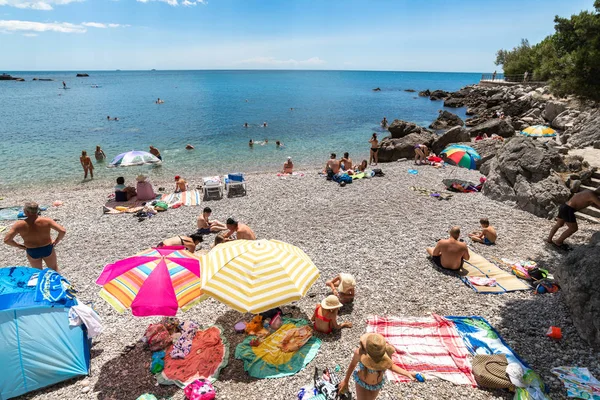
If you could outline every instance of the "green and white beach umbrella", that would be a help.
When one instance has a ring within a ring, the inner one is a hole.
[[[140,165],[149,164],[160,164],[161,160],[152,154],[144,151],[130,151],[117,155],[111,162],[108,166],[109,168],[118,167],[136,166]]]

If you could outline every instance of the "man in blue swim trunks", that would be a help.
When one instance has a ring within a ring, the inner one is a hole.
[[[227,230],[229,229],[222,223],[216,220],[209,221],[210,214],[211,216],[212,211],[209,207],[205,207],[202,214],[198,217],[197,221],[197,225],[198,229],[197,233],[202,234],[206,234],[215,233]]]
[[[53,220],[49,218],[39,216],[39,207],[37,203],[33,202],[27,202],[23,210],[27,219],[15,222],[7,233],[4,238],[4,243],[11,246],[26,250],[27,257],[31,266],[42,270],[44,261],[47,267],[52,269],[58,271],[56,252],[53,248],[62,240],[66,233],[65,228]],[[51,230],[58,232],[57,238],[52,241]],[[23,240],[23,244],[18,243],[14,239],[19,234]]]

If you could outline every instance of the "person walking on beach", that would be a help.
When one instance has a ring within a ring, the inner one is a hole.
[[[162,157],[159,150],[153,146],[151,146],[153,145],[149,146],[149,152],[155,156],[160,160],[162,161]]]
[[[548,243],[565,250],[570,250],[570,248],[563,242],[569,237],[578,231],[578,224],[576,218],[575,212],[592,205],[600,208],[600,187],[594,191],[585,190],[576,194],[566,203],[560,206],[555,225],[552,228],[547,239]],[[555,242],[553,239],[558,230],[566,224],[567,228]]]
[[[96,148],[95,153],[95,157],[97,161],[102,161],[106,159],[107,158],[106,155],[99,145],[97,145]]]
[[[449,232],[451,238],[439,240],[434,249],[431,247],[426,248],[427,253],[431,256],[433,261],[439,268],[458,271],[462,266],[464,260],[469,260],[470,256],[466,243],[459,241],[460,233],[460,227],[454,225]]]
[[[88,172],[89,172],[92,179],[93,179],[93,172],[94,166],[93,166],[91,158],[87,155],[87,151],[83,150],[80,157],[80,162],[83,168],[84,172],[84,179],[87,179]]]
[[[29,202],[24,205],[23,211],[27,219],[15,222],[7,233],[4,238],[4,244],[26,250],[27,257],[31,266],[38,269],[43,269],[43,261],[48,268],[58,271],[57,260],[55,249],[56,245],[62,240],[66,233],[66,229],[62,226],[50,218],[40,217],[38,204],[34,202]],[[24,244],[19,244],[14,240],[17,235],[21,236]],[[52,240],[51,234],[51,230],[58,232],[56,239]]]
[[[378,162],[378,158],[379,142],[377,138],[377,134],[373,133],[372,137],[369,141],[370,145],[371,145],[370,152],[370,156],[369,163],[372,165],[376,165]]]
[[[228,218],[226,222],[226,226],[229,232],[222,236],[227,239],[228,239],[235,234],[235,238],[237,239],[252,240],[256,240],[256,236],[250,227],[242,223],[240,223],[233,218]]]

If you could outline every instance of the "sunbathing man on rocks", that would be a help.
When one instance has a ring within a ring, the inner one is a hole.
[[[459,270],[462,266],[464,260],[469,260],[470,256],[466,243],[459,241],[460,233],[460,227],[454,225],[449,232],[451,238],[439,240],[434,249],[431,247],[426,248],[427,253],[431,256],[433,261],[438,267],[450,270]]]

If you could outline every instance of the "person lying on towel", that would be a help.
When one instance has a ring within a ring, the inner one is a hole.
[[[484,218],[480,219],[481,229],[483,230],[471,233],[469,236],[474,242],[478,242],[487,245],[491,245],[495,244],[497,238],[497,234],[495,228],[490,225],[488,218]]]
[[[459,270],[463,265],[463,260],[469,260],[470,256],[466,243],[459,241],[460,233],[460,227],[454,225],[449,232],[450,238],[439,240],[434,248],[430,247],[426,248],[427,253],[431,256],[433,261],[438,267],[451,270]]]

